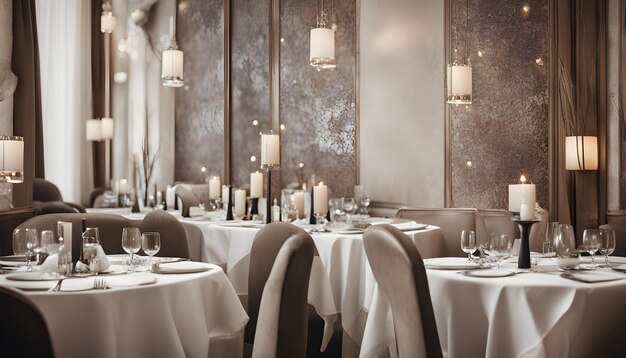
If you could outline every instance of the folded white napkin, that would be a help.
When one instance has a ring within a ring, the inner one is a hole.
[[[189,215],[190,217],[203,216],[204,214],[204,210],[198,206],[193,206],[189,208]]]
[[[587,283],[591,283],[611,281],[625,279],[626,275],[620,273],[607,271],[601,271],[600,270],[596,271],[572,272],[563,273],[562,276],[563,277],[578,281]]]
[[[37,265],[33,262],[31,262],[33,271],[37,272],[41,271],[42,272],[56,272],[58,268],[59,256],[58,254],[52,254],[47,257],[41,265]],[[21,266],[17,271],[28,271],[26,266],[22,261]]]
[[[76,264],[76,271],[79,272],[91,271],[94,272],[104,272],[110,267],[110,263],[104,251],[103,250],[101,245],[98,245],[96,249],[96,254],[95,263],[90,267],[79,261]]]

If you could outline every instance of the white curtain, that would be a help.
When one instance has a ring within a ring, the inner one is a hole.
[[[45,170],[46,179],[57,185],[66,201],[85,203],[93,187],[92,144],[85,139],[85,122],[92,116],[91,45],[90,1],[76,0],[36,0],[37,21],[41,74],[41,84]]]

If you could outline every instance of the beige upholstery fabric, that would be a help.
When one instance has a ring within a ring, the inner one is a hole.
[[[389,301],[392,313],[399,357],[441,357],[442,353],[435,320],[425,269],[421,258],[411,239],[399,230],[391,225],[383,224],[368,227],[364,234],[364,246],[372,271],[382,293]]]
[[[64,202],[61,194],[58,188],[53,183],[41,178],[34,178],[33,183],[33,203],[38,215],[53,213],[69,213],[73,212],[84,213],[86,212],[85,208],[81,205],[69,202]]]
[[[403,207],[398,210],[396,214],[396,218],[401,218],[414,220],[419,223],[430,224],[440,227],[444,238],[444,245],[443,256],[462,257],[467,255],[460,249],[460,235],[462,230],[473,230],[477,231],[477,240],[482,243],[486,239],[484,235],[485,231],[481,226],[482,222],[479,217],[476,209],[470,208],[419,208]],[[479,224],[477,228],[477,221]]]
[[[177,184],[175,191],[176,195],[180,200],[183,206],[179,208],[183,217],[189,217],[189,208],[193,206],[197,206],[202,203],[202,202],[198,196],[181,184]]]
[[[310,236],[306,233],[296,233],[284,242],[277,255],[263,291],[253,347],[252,357],[258,358],[269,357],[305,357],[307,344],[307,323],[308,319],[307,308],[308,281],[310,274],[314,251],[314,244]]]
[[[0,334],[0,357],[54,357],[47,325],[42,315],[39,311],[28,299],[15,289],[0,286],[0,321],[2,325],[2,334]]]
[[[58,221],[72,222],[72,257],[74,261],[79,260],[82,240],[81,219],[85,218],[87,227],[99,227],[100,241],[104,251],[108,254],[125,254],[121,244],[121,236],[123,227],[138,227],[143,232],[152,231],[159,232],[161,237],[161,248],[157,256],[188,257],[187,241],[184,229],[178,220],[166,212],[156,210],[147,214],[143,221],[130,220],[118,215],[85,213],[87,214],[52,214],[36,216],[19,225],[18,228],[35,228],[39,230],[53,230],[56,234]]]
[[[614,256],[626,256],[626,222],[615,222],[599,226],[602,229],[613,229],[615,232],[615,236],[616,246],[615,251],[611,254]]]

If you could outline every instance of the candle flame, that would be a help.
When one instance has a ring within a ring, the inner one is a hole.
[[[321,180],[318,185],[321,186],[323,185],[323,183]]]
[[[527,180],[525,176],[523,175],[520,176],[520,181],[522,184],[526,183]]]

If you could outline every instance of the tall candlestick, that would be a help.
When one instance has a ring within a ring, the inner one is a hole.
[[[215,198],[220,197],[221,179],[216,176],[209,180],[209,197],[211,198]]]
[[[326,214],[328,211],[327,187],[327,186],[322,183],[324,182],[320,182],[319,184],[313,188],[314,206],[314,214]]]
[[[261,165],[266,166],[276,166],[280,164],[280,158],[279,135],[275,134],[261,134]]]
[[[229,185],[228,189],[228,193],[227,210],[226,220],[233,220],[233,207],[231,204],[232,189]]]
[[[250,175],[250,197],[253,198],[259,198],[263,196],[263,175],[262,173],[257,171],[258,172],[252,173]]]

